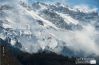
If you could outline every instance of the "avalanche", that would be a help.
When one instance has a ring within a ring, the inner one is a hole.
[[[99,37],[95,36],[99,33],[99,31],[96,30],[96,25],[99,21],[99,16],[97,12],[92,12],[94,11],[88,12],[90,11],[83,12],[78,9],[75,8],[73,9],[64,5],[65,6],[61,5],[58,6],[54,4],[38,3],[33,3],[32,5],[28,4],[28,2],[24,0],[0,0],[0,38],[5,39],[10,38],[11,40],[10,42],[12,46],[16,47],[23,51],[30,53],[35,53],[39,51],[40,50],[46,50],[54,52],[58,54],[80,56],[80,55],[82,52],[84,56],[93,55],[99,55],[99,50],[98,52],[99,46],[99,42],[97,42],[97,40]],[[17,47],[18,41],[23,46],[21,47]],[[73,53],[72,54],[68,53],[69,51]],[[37,9],[33,7],[34,6],[38,7],[37,8]],[[91,22],[92,19],[95,22]],[[84,15],[83,16],[83,17],[80,16]],[[42,7],[45,6],[44,8]]]

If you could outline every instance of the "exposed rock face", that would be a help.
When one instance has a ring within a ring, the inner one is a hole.
[[[12,52],[8,43],[0,39],[0,65],[22,65],[19,61],[13,54],[13,52]]]

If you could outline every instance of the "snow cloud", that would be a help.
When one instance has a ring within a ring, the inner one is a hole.
[[[81,5],[76,5],[72,8],[79,10],[81,12],[88,13],[93,12],[95,12],[99,9],[94,7],[95,8],[91,7],[87,6],[89,5],[83,4],[79,4]]]

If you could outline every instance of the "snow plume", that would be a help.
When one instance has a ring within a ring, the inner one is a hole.
[[[90,7],[87,5],[81,4],[83,5],[76,5],[75,4],[74,9],[80,10],[78,11],[86,13],[96,12],[98,9],[98,8],[93,7],[95,8]]]
[[[69,30],[65,31],[60,31],[53,33],[56,37],[57,38],[65,42],[65,44],[61,44],[63,43],[57,45],[57,46],[54,50],[55,52],[62,53],[61,51],[64,49],[63,47],[67,47],[68,48],[73,51],[74,51],[74,52],[76,56],[76,52],[78,57],[79,55],[78,51],[79,52],[81,53],[82,51],[85,55],[85,56],[93,54],[98,55],[99,55],[99,53],[98,48],[99,50],[98,46],[99,48],[98,42],[95,42],[95,38],[97,37],[95,37],[97,33],[94,27],[92,26],[94,25],[90,25],[90,24],[86,26],[83,26],[83,29],[79,31],[67,31]],[[63,50],[65,51],[67,49]],[[65,52],[68,53],[68,51]],[[60,46],[64,46],[62,47]],[[64,53],[63,55],[65,55]]]
[[[85,56],[95,54],[95,55],[99,55],[99,50],[98,52],[99,46],[99,42],[98,42],[95,40],[99,38],[95,36],[99,33],[98,31],[96,31],[94,24],[86,23],[86,25],[84,25],[82,21],[76,19],[72,17],[74,16],[67,15],[69,16],[62,15],[65,13],[60,14],[56,13],[56,14],[60,15],[61,18],[59,19],[64,19],[65,23],[67,22],[65,21],[72,23],[72,24],[76,23],[75,25],[79,24],[83,27],[82,28],[81,30],[71,30],[63,29],[59,28],[56,26],[50,21],[44,18],[39,15],[38,16],[39,10],[37,13],[35,10],[35,12],[27,8],[29,7],[26,5],[27,1],[23,0],[19,1],[21,0],[0,0],[0,6],[2,6],[6,5],[10,7],[8,9],[4,8],[4,10],[2,10],[4,15],[2,18],[0,14],[0,20],[2,20],[3,22],[2,26],[6,29],[8,28],[12,29],[10,30],[0,31],[0,38],[1,38],[5,39],[5,35],[6,36],[11,38],[11,42],[12,46],[16,45],[17,43],[15,42],[21,42],[19,43],[23,46],[20,49],[27,52],[31,53],[35,53],[42,49],[43,50],[48,50],[60,54],[67,55],[65,54],[71,55],[67,53],[70,51],[73,52],[74,55],[79,56],[78,52],[79,53],[81,53],[81,52],[85,54]],[[71,11],[70,11],[72,13],[76,13]],[[65,52],[65,53],[63,52],[64,50]],[[22,6],[25,5],[27,6]],[[1,8],[0,10],[1,12]],[[0,22],[1,24],[1,21]]]
[[[6,0],[2,0],[1,4],[3,5],[0,5],[5,7],[6,8],[2,10],[3,12],[2,13],[6,15],[0,20],[6,20],[7,23],[8,21],[8,24],[6,23],[3,24],[3,27],[6,28],[20,29],[23,28],[21,29],[26,28],[27,24],[28,26],[27,22],[30,20],[26,19],[25,18],[29,16],[28,14],[24,14],[24,7],[23,9],[21,5],[20,7],[21,2],[23,2],[23,3],[27,1],[23,0],[8,0],[10,1]],[[10,7],[7,9],[6,10],[7,7],[6,6]],[[2,14],[1,16],[3,16]],[[24,16],[25,15],[27,16]],[[32,17],[31,16],[31,18],[32,18]],[[23,20],[23,18],[24,18],[24,19]],[[3,22],[4,22],[5,21],[3,21]],[[25,22],[22,22],[23,21]],[[21,24],[22,24],[22,25],[21,26]]]
[[[89,54],[93,53],[94,55],[94,53],[98,55],[99,55],[99,53],[98,49],[99,49],[96,42],[95,41],[95,37],[96,33],[97,33],[92,25],[87,25],[86,27],[85,25],[81,31],[73,31],[72,37],[70,38],[68,43],[71,43],[73,45],[69,48],[71,48],[75,51],[83,51],[87,54]]]

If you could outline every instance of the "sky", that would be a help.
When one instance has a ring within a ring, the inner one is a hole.
[[[99,0],[68,0],[68,2],[72,5],[78,5],[83,4],[88,5],[92,7],[96,7],[99,8]]]

